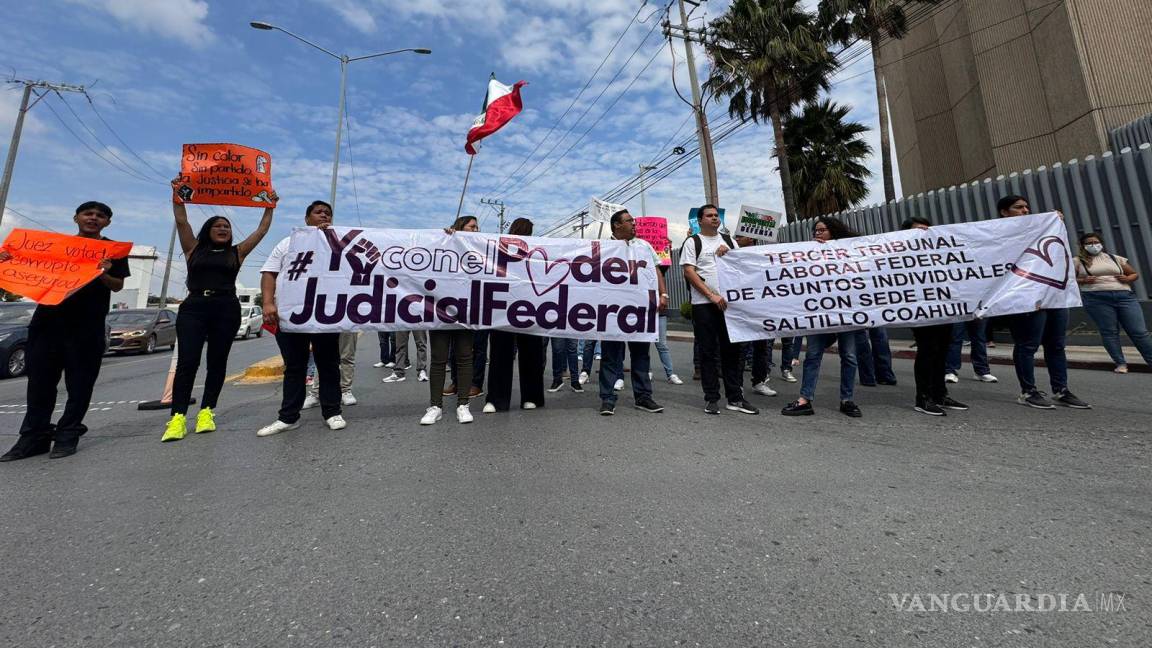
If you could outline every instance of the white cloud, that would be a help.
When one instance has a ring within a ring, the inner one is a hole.
[[[330,6],[343,18],[346,23],[363,33],[370,34],[377,31],[377,24],[372,12],[354,0],[329,0]]]
[[[212,43],[216,37],[205,22],[210,8],[205,0],[72,0],[70,1],[104,11],[123,23],[140,31],[174,38],[194,47],[201,47]]]

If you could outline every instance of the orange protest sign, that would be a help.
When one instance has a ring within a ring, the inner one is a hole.
[[[133,244],[129,242],[116,242],[19,228],[13,230],[0,248],[10,257],[0,261],[0,287],[44,305],[56,305],[103,273],[99,266],[104,259],[114,259],[126,257],[130,254]]]
[[[256,207],[276,207],[270,196],[273,191],[271,183],[271,158],[269,154],[258,149],[227,143],[208,143],[204,144],[187,144],[183,145],[181,172],[176,192],[177,200],[185,203]]]

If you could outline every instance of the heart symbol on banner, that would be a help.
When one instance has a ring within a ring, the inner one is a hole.
[[[1066,289],[1069,278],[1069,254],[1066,243],[1060,238],[1056,236],[1047,236],[1038,240],[1034,247],[1027,248],[1017,265],[1011,270],[1018,276],[1041,284],[1062,290]],[[1053,246],[1058,246],[1060,254],[1055,256],[1052,251]]]
[[[541,296],[553,290],[570,275],[571,271],[569,260],[565,258],[549,261],[548,254],[543,248],[538,247],[532,249],[524,258],[528,271],[529,280],[536,295]],[[554,269],[559,265],[563,265],[565,271],[553,281],[550,277],[554,275]],[[539,254],[542,258],[542,263],[532,263],[532,256]],[[542,290],[538,286],[549,283],[547,287]],[[539,267],[542,269],[534,271],[533,267]]]

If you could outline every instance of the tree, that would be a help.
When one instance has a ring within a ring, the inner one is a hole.
[[[784,126],[784,139],[787,144],[794,189],[799,213],[802,218],[811,218],[844,210],[862,202],[869,193],[867,181],[872,175],[865,162],[873,150],[863,137],[870,129],[862,123],[844,120],[852,108],[827,100],[806,104],[798,114],[789,116]]]
[[[711,23],[706,47],[713,66],[704,88],[719,97],[729,97],[729,115],[758,122],[771,120],[786,212],[790,221],[797,216],[786,142],[783,135],[783,121],[794,105],[812,100],[828,87],[827,79],[836,66],[835,56],[829,51],[816,17],[803,9],[801,0],[735,0],[726,12]]]
[[[937,4],[942,0],[821,0],[819,8],[820,23],[827,29],[830,40],[835,43],[847,44],[856,40],[865,40],[871,44],[877,101],[885,201],[889,202],[896,199],[891,154],[891,136],[889,124],[887,94],[882,70],[877,60],[877,48],[883,38],[902,39],[908,32],[907,6],[915,4]]]

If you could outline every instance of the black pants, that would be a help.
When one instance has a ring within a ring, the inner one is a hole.
[[[742,384],[743,380],[742,344],[730,342],[723,314],[715,304],[693,304],[692,309],[695,338],[699,342],[700,354],[700,370],[705,399],[709,402],[718,401],[720,397],[720,374],[722,374],[725,392],[728,402],[739,402],[743,400]]]
[[[315,361],[319,386],[319,396],[322,414],[325,419],[341,414],[340,364],[339,333],[293,333],[281,331],[275,336],[285,364],[282,403],[279,413],[279,420],[289,424],[297,422],[306,396],[306,378],[310,348]]]
[[[775,342],[774,338],[773,340],[757,340],[747,343],[749,349],[747,353],[751,355],[751,367],[752,377],[751,384],[756,385],[765,381],[769,378],[770,368],[770,355],[771,347]],[[741,373],[743,373],[746,355],[742,354]]]
[[[487,396],[486,401],[493,404],[497,411],[506,411],[510,408],[512,396],[513,358],[516,357],[519,371],[521,403],[531,402],[541,408],[544,404],[545,393],[544,384],[545,354],[544,339],[539,336],[496,330],[492,330],[489,337],[489,358]]]
[[[77,439],[88,430],[82,422],[90,406],[93,389],[99,374],[104,350],[104,329],[101,321],[97,326],[77,326],[66,331],[52,328],[31,328],[25,349],[27,369],[27,412],[20,429],[20,435],[52,437],[60,445],[74,445]],[[67,391],[67,400],[62,415],[54,427],[51,421],[57,398],[57,388],[62,374]]]
[[[927,398],[939,404],[948,393],[945,382],[946,361],[953,334],[953,324],[943,324],[911,328],[916,344],[916,355],[914,365],[917,404],[921,404]]]
[[[201,408],[215,408],[225,379],[228,356],[240,323],[240,303],[234,295],[206,296],[190,296],[180,307],[176,321],[178,352],[177,368],[173,383],[171,411],[173,415],[186,414],[204,346],[207,345],[206,374]]]

